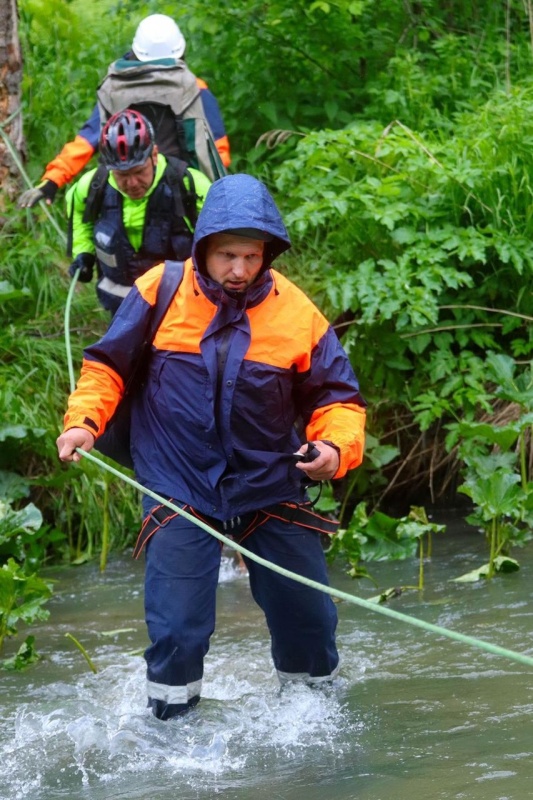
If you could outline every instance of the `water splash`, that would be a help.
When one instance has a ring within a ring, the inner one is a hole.
[[[246,575],[229,556],[222,564],[217,627],[208,656],[201,704],[187,715],[164,724],[153,718],[145,706],[144,659],[131,654],[142,650],[146,638],[142,610],[142,564],[111,565],[108,575],[100,576],[96,568],[66,573],[67,589],[57,598],[53,618],[37,632],[41,648],[45,642],[46,660],[23,675],[3,673],[0,703],[0,797],[12,800],[181,800],[296,800],[383,800],[392,796],[412,800],[485,800],[488,785],[503,799],[528,797],[532,760],[530,726],[533,698],[529,672],[517,666],[510,667],[486,653],[476,653],[340,603],[339,643],[344,681],[332,693],[292,684],[281,691],[271,661],[268,634],[263,617],[250,598]],[[529,615],[522,599],[531,593],[526,572],[472,593],[452,587],[447,579],[458,571],[454,563],[431,592],[398,599],[398,608],[432,619],[449,616],[468,633],[484,636],[488,624],[492,634],[530,641]],[[70,629],[86,644],[100,671],[94,676],[63,636]],[[383,586],[409,583],[399,572],[407,566],[381,564]],[[338,574],[333,581],[344,588]]]
[[[17,800],[41,800],[64,796],[72,800],[83,797],[118,797],[122,783],[147,788],[154,773],[167,785],[178,783],[209,797],[216,786],[240,785],[266,768],[281,769],[296,756],[304,762],[307,754],[321,749],[333,753],[339,738],[343,738],[350,723],[338,694],[296,685],[279,690],[265,641],[255,641],[255,660],[246,661],[242,642],[215,648],[208,662],[204,683],[204,696],[199,706],[183,717],[164,723],[153,718],[145,706],[144,663],[142,659],[126,656],[96,674],[83,675],[72,685],[59,682],[34,691],[3,726],[14,730],[14,736],[0,751],[3,767],[0,782],[0,795]]]

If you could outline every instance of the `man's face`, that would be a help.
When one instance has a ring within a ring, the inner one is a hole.
[[[124,171],[112,170],[113,175],[119,189],[130,198],[135,200],[140,199],[144,196],[151,186],[153,182],[157,160],[157,154],[153,151],[144,164]]]
[[[230,234],[213,234],[208,237],[206,255],[206,267],[209,277],[221,285],[226,291],[237,292],[244,292],[253,283],[261,269],[263,261],[264,242]]]

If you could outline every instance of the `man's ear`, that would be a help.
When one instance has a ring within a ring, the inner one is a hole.
[[[152,156],[155,157],[153,162],[154,166],[157,164],[157,157],[159,152],[156,144],[154,144],[152,151]]]

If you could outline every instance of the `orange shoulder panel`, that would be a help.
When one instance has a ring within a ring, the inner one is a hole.
[[[164,263],[160,263],[150,269],[135,281],[135,286],[143,298],[150,306],[154,306],[156,302],[158,289],[164,269]]]
[[[185,262],[182,284],[183,290],[178,290],[174,299],[154,338],[154,346],[160,350],[194,353],[200,353],[200,342],[202,335],[216,314],[217,308],[200,292],[194,292],[195,277],[191,258]]]
[[[208,89],[208,85],[207,84],[204,80],[196,76],[196,82],[199,89]]]
[[[274,285],[267,300],[248,311],[252,333],[250,348],[245,358],[289,370],[294,364],[299,372],[304,372],[310,368],[312,352],[329,327],[328,321],[300,289],[275,270],[271,270],[274,280]]]

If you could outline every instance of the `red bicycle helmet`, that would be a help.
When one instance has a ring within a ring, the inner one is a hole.
[[[100,139],[100,152],[104,163],[110,170],[126,170],[144,164],[152,152],[154,145],[154,133],[151,123],[138,111],[131,109],[126,109],[111,116],[103,128]]]

